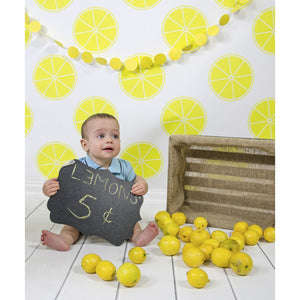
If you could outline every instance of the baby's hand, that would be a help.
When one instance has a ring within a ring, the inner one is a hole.
[[[133,186],[132,185],[131,193],[133,193],[135,195],[145,195],[147,193],[148,189],[148,185],[147,183],[142,177],[138,176],[137,177]]]
[[[43,188],[42,190],[45,195],[49,197],[55,194],[56,194],[57,190],[59,190],[60,186],[59,185],[59,181],[58,183],[57,178],[53,178],[48,180],[44,183]]]

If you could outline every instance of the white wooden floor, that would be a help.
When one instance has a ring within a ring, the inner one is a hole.
[[[249,299],[262,300],[275,299],[275,252],[274,245],[263,241],[254,246],[246,246],[244,251],[251,255],[254,262],[254,266],[250,274],[244,277],[236,275],[230,268],[225,269],[216,267],[210,262],[200,266],[207,272],[210,282],[202,289],[196,289],[190,286],[186,278],[186,273],[189,269],[183,262],[181,253],[173,257],[168,257],[162,254],[157,244],[162,235],[162,233],[145,248],[148,255],[144,264],[138,265],[141,271],[141,279],[135,287],[127,288],[119,284],[117,279],[107,283],[94,274],[87,274],[81,268],[81,258],[88,253],[96,253],[103,259],[111,261],[117,268],[124,262],[129,262],[128,252],[133,246],[131,242],[124,243],[118,247],[112,245],[100,238],[82,236],[78,242],[67,252],[54,251],[40,244],[40,233],[43,228],[58,233],[62,225],[54,225],[49,219],[49,213],[46,206],[47,199],[41,195],[36,196],[27,194],[26,199],[25,242],[25,276],[26,300],[36,300],[57,299],[61,300],[92,299],[117,300],[152,299],[158,300],[163,299],[186,299],[190,300],[197,299],[239,299],[244,300]],[[165,201],[151,200],[146,197],[140,213],[143,219],[141,223],[142,227],[150,221],[154,221],[155,212],[165,209],[166,205]],[[216,229],[209,228],[210,233]]]

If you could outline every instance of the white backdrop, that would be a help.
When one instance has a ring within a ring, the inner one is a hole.
[[[96,63],[86,64],[80,59],[73,59],[68,56],[67,48],[74,45],[82,52],[74,39],[72,30],[75,19],[86,9],[96,7],[107,10],[114,16],[118,24],[118,37],[109,50],[99,53],[93,53],[94,57],[105,57],[108,61],[115,56],[124,61],[132,55],[143,53],[153,56],[159,53],[168,54],[170,48],[166,43],[163,36],[162,27],[165,18],[171,10],[184,6],[189,6],[200,11],[206,18],[209,26],[218,24],[219,18],[230,10],[219,4],[227,1],[207,0],[169,0],[154,1],[156,5],[148,9],[137,9],[127,4],[132,1],[118,0],[104,1],[106,0],[63,1],[70,4],[60,11],[50,11],[39,5],[37,0],[25,0],[25,8],[30,20],[40,21],[43,30],[50,38],[41,33],[32,33],[26,47],[26,77],[26,92],[25,99],[32,112],[32,127],[26,136],[26,184],[41,185],[45,179],[39,169],[36,160],[39,151],[45,144],[57,142],[66,144],[80,157],[85,155],[79,144],[80,137],[73,124],[73,116],[78,104],[87,97],[96,96],[107,99],[116,108],[121,128],[122,150],[136,143],[151,143],[161,154],[162,168],[158,168],[154,175],[147,179],[151,190],[165,190],[167,182],[168,158],[168,137],[161,122],[161,116],[165,107],[172,100],[179,97],[191,98],[200,103],[206,112],[206,126],[200,134],[215,136],[224,136],[254,138],[248,124],[249,115],[255,105],[264,99],[274,98],[274,55],[261,50],[256,44],[252,32],[256,19],[264,10],[274,7],[274,0],[255,0],[242,10],[232,15],[229,24],[221,28],[218,36],[210,37],[208,43],[198,51],[185,54],[176,62],[167,59],[167,63],[163,67],[165,79],[159,93],[149,99],[134,99],[124,92],[119,81],[119,73],[108,66],[100,66]],[[246,94],[239,99],[223,100],[215,94],[209,84],[209,71],[218,58],[231,53],[246,60],[252,67],[253,83]],[[37,90],[34,83],[35,68],[48,55],[64,56],[74,67],[77,75],[74,88],[70,94],[62,99],[48,99]],[[52,39],[60,41],[65,48],[58,47]]]

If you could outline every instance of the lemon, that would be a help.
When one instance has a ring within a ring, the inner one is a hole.
[[[193,229],[189,226],[182,226],[184,227],[180,228],[179,234],[179,238],[184,242],[190,242],[190,238],[193,231]]]
[[[118,269],[116,274],[117,276],[118,281],[123,285],[127,287],[131,287],[137,284],[140,279],[141,275],[140,269],[134,264],[132,263],[123,263]]]
[[[254,41],[259,49],[265,53],[270,55],[274,55],[275,53],[275,9],[276,8],[272,7],[264,10],[256,17],[253,23],[252,30],[252,34]]]
[[[33,113],[31,108],[27,102],[25,102],[25,136],[27,136],[30,132],[32,130],[34,117],[33,118]]]
[[[99,262],[96,267],[96,272],[98,276],[102,279],[106,281],[110,281],[113,280],[116,274],[116,270],[115,266],[111,262],[106,260],[103,260]]]
[[[104,8],[100,7],[92,7],[84,10],[76,17],[73,26],[73,37],[76,43],[82,50],[87,51],[93,53],[100,53],[106,51],[113,46],[117,39],[118,35],[118,23],[115,17],[111,12]]]
[[[203,243],[203,245],[202,243],[199,247],[201,251],[202,250],[205,255],[205,261],[209,261],[211,257],[211,254],[214,248],[212,245]]]
[[[228,238],[230,239],[227,239],[221,242],[219,247],[221,248],[225,248],[230,250],[231,252],[236,253],[234,252],[238,252],[240,251],[240,247],[238,242],[236,240],[232,239]]]
[[[58,176],[60,168],[67,162],[78,157],[75,152],[70,146],[60,142],[51,142],[42,146],[38,151],[35,159],[36,167],[43,177],[48,179],[53,178]]]
[[[30,43],[32,35],[30,28],[29,30],[29,25],[27,24],[25,24],[25,48],[27,48]]]
[[[174,222],[169,222],[171,223],[167,223],[163,228],[163,231],[164,235],[169,235],[177,237],[179,233],[180,229],[179,225]]]
[[[211,238],[206,240],[202,243],[205,244],[207,244],[212,246],[214,248],[218,248],[220,243],[219,241],[213,238]]]
[[[243,240],[245,243],[245,237],[243,233],[238,231],[234,231],[231,233],[231,237],[237,236]]]
[[[234,235],[235,236],[231,236],[229,239],[236,241],[238,243],[240,250],[244,249],[245,243],[245,239],[244,235],[242,239],[240,236]]]
[[[207,273],[203,270],[199,268],[193,268],[186,273],[187,275],[187,279],[191,286],[195,287],[196,288],[203,288],[209,281]]]
[[[155,177],[162,170],[163,164],[163,157],[161,152],[159,148],[154,145],[154,144],[146,142],[137,142],[139,143],[134,143],[130,145],[124,149],[120,156],[123,159],[128,160],[131,164],[136,174],[142,177],[147,179]]]
[[[219,267],[225,268],[229,267],[231,257],[233,254],[229,249],[223,248],[217,248],[213,250],[211,254],[211,259],[214,264],[215,265]]]
[[[155,218],[155,222],[158,223],[160,218],[163,217],[170,217],[170,214],[166,211],[160,211],[156,213]]]
[[[275,241],[275,228],[273,227],[268,227],[264,230],[263,235],[263,236],[266,241],[271,243]]]
[[[258,233],[259,237],[260,238],[261,238],[263,234],[263,230],[259,225],[255,224],[254,224],[250,226],[249,225],[248,230],[254,230]]]
[[[81,135],[81,127],[85,120],[92,115],[98,113],[106,113],[110,114],[114,116],[118,119],[118,114],[117,110],[113,104],[113,103],[108,100],[105,98],[97,96],[91,96],[85,98],[77,104],[73,114],[73,123],[76,130],[79,135]]]
[[[192,245],[192,246],[186,248],[184,252],[182,253],[182,257],[184,262],[187,266],[192,267],[192,268],[197,267],[204,263],[205,259],[206,261],[206,256],[204,252],[197,246]]]
[[[141,60],[147,57],[153,61],[153,56],[146,54],[135,54],[127,59],[137,60],[137,67],[134,71],[130,71],[125,68],[124,67],[120,73],[119,71],[119,83],[124,93],[131,98],[141,101],[148,100],[154,97],[159,94],[163,87],[165,82],[165,71],[163,67],[155,64],[149,69],[145,69],[141,67]]]
[[[101,260],[100,256],[99,256],[96,254],[91,253],[84,256],[81,261],[81,265],[84,271],[91,274],[96,272],[96,269],[97,265]]]
[[[182,253],[183,255],[185,251],[190,247],[194,247],[194,246],[191,242],[187,242],[182,248]]]
[[[42,0],[34,0],[39,7],[44,10],[50,12],[56,12],[61,11],[67,8],[73,1],[74,0],[59,0],[61,1],[53,0],[46,0],[48,1]]]
[[[239,4],[240,4],[244,7],[245,7],[250,4],[253,0],[248,1],[244,3],[242,2],[246,0],[241,1],[237,0],[215,0],[219,6],[220,6],[225,9],[231,9],[235,7]]]
[[[230,260],[230,267],[236,274],[244,276],[249,274],[251,271],[253,267],[253,262],[251,256],[246,253],[242,252],[237,253],[233,254]]]
[[[193,44],[193,47],[190,51],[196,51],[199,47],[193,43],[196,35],[200,33],[205,33],[208,27],[208,22],[205,15],[201,11],[196,8],[192,6],[179,6],[170,11],[165,17],[162,24],[162,34],[165,41],[167,45],[171,48],[175,48],[182,49],[188,45]]]
[[[160,3],[162,1],[160,0],[128,0],[124,0],[125,3],[129,6],[135,9],[141,10],[145,10],[150,9],[154,7]]]
[[[186,217],[184,213],[180,212],[177,212],[173,213],[171,217],[174,222],[180,226],[183,226],[181,225],[185,224],[187,218]]]
[[[216,230],[212,232],[211,237],[213,239],[215,239],[221,243],[223,241],[229,238],[228,237],[228,236],[224,231],[220,230]]]
[[[70,95],[74,89],[77,81],[77,74],[74,66],[66,57],[58,55],[50,55],[41,59],[37,64],[34,69],[33,76],[33,80],[34,86],[38,93],[43,97],[50,100],[60,100]]]
[[[190,97],[179,97],[172,100],[166,104],[162,111],[161,116],[161,125],[164,131],[168,135],[181,134],[198,135],[202,134],[206,127],[207,121],[207,114],[205,109],[201,103],[195,99]]]
[[[158,226],[162,231],[164,227],[169,223],[173,223],[173,219],[172,221],[171,217],[164,216],[160,218],[158,222]]]
[[[201,245],[204,241],[210,238],[210,233],[208,231],[200,229],[197,229],[192,232],[190,240],[191,240],[191,243],[197,246]]]
[[[257,243],[259,240],[259,234],[254,230],[250,230],[252,229],[248,230],[244,233],[245,239],[245,244],[248,245],[253,245],[257,244]]]
[[[196,217],[194,220],[194,224],[197,229],[205,229],[207,227],[208,223],[206,218],[202,217]]]
[[[146,252],[143,248],[139,247],[135,247],[131,249],[128,254],[129,258],[133,263],[140,264],[144,262],[146,260],[147,256]]]
[[[249,114],[248,121],[248,125],[250,133],[256,138],[269,139],[275,139],[275,102],[274,98],[264,98],[254,105],[251,110]]]
[[[161,238],[162,239],[158,242],[158,246],[159,246],[162,253],[166,255],[171,256],[176,254],[179,252],[181,245],[180,240],[177,238],[173,236],[165,236]]]
[[[250,63],[243,57],[238,55],[232,54],[221,56],[221,57],[214,61],[210,69],[209,74],[209,81],[210,87],[214,94],[221,99],[227,101],[235,101],[239,100],[247,95],[250,91],[252,87],[254,80],[254,74],[253,69]]]
[[[247,230],[249,226],[247,222],[241,221],[236,223],[235,223],[234,227],[234,231],[237,232],[243,233]]]

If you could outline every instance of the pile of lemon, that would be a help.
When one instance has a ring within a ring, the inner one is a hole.
[[[186,274],[188,282],[194,287],[199,288],[203,288],[209,281],[207,273],[199,267],[205,262],[211,261],[216,266],[222,268],[231,268],[237,275],[245,275],[249,274],[253,266],[253,262],[251,256],[242,251],[245,245],[255,245],[262,237],[268,242],[275,242],[275,227],[269,227],[264,230],[258,225],[254,224],[250,226],[247,222],[242,221],[235,224],[230,237],[223,230],[215,230],[210,234],[206,229],[208,222],[204,217],[200,216],[194,219],[195,230],[190,226],[183,226],[186,222],[186,217],[184,213],[180,212],[176,212],[171,215],[166,211],[159,211],[155,216],[155,220],[161,230],[163,231],[164,235],[158,243],[158,245],[163,254],[170,256],[178,254],[181,248],[181,242],[185,243],[182,249],[182,258],[185,264],[191,268]]]
[[[83,269],[86,273],[92,274],[96,274],[102,279],[106,281],[112,281],[117,275],[117,280],[123,285],[127,287],[131,287],[136,285],[139,282],[141,275],[140,269],[135,265],[143,263],[146,259],[147,255],[144,249],[140,247],[135,247],[130,250],[128,254],[129,258],[132,262],[123,263],[117,270],[114,264],[107,260],[102,260],[100,256],[94,253],[91,253],[84,256],[81,261],[81,265]]]

